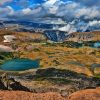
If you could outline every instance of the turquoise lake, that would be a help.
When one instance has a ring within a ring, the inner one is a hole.
[[[0,66],[1,71],[2,70],[9,71],[22,71],[36,68],[39,68],[39,62],[41,61],[37,60],[23,59],[11,59],[13,60],[9,60],[5,62],[5,63]]]
[[[96,48],[100,47],[100,42],[96,42],[95,44],[94,42],[94,47]]]

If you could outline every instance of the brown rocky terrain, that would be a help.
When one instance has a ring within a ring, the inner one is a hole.
[[[40,32],[32,32],[34,33],[26,32],[17,32],[14,30],[6,29],[8,30],[4,29],[0,29],[0,42],[4,41],[3,40],[3,36],[6,35],[16,35],[14,36],[18,39],[16,40],[23,42],[21,41],[28,42],[32,41],[35,42],[33,41],[38,42],[42,42],[40,41],[44,42],[43,41],[47,42],[47,38],[44,33]],[[81,42],[84,41],[99,41],[100,39],[100,31],[95,31],[91,32],[79,32],[71,33],[68,38],[67,37],[65,41]]]
[[[96,88],[98,89],[91,89],[83,90],[76,92],[72,94],[68,97],[68,100],[100,100],[100,88]]]
[[[60,44],[61,43],[55,44],[51,44],[43,41],[46,41],[46,37],[44,37],[44,35],[40,33],[34,33],[34,34],[27,32],[14,32],[7,30],[0,30],[0,38],[1,50],[3,51],[5,50],[4,46],[9,47],[16,52],[4,52],[0,52],[0,64],[2,64],[6,61],[10,59],[21,58],[28,58],[33,60],[35,59],[39,59],[40,61],[40,68],[38,69],[33,69],[25,71],[17,72],[13,72],[0,70],[0,90],[3,90],[0,93],[1,100],[100,100],[97,98],[100,98],[98,95],[100,91],[99,89],[94,89],[92,88],[100,87],[100,67],[98,67],[100,64],[100,50],[97,48],[85,47],[85,46],[80,48],[74,47],[70,41]],[[99,32],[83,33],[85,34],[80,36],[81,33],[77,33],[74,37],[72,33],[72,39],[76,38],[78,39],[74,41],[92,41],[90,40],[96,41],[100,40],[100,32],[98,31]],[[10,43],[5,43],[3,42],[4,38],[4,35],[14,35],[16,38],[16,40]],[[69,47],[68,46],[66,46],[71,44],[73,46]],[[84,90],[85,89],[93,89],[91,90]],[[26,92],[21,92],[23,91],[28,91]],[[10,50],[5,49],[8,51]],[[73,41],[75,40],[70,40]],[[3,74],[6,73],[5,75]],[[75,91],[80,91],[78,92]]]
[[[16,37],[16,41],[13,41],[17,43],[18,42],[24,42],[22,41],[27,42],[31,42],[29,41],[35,42],[46,41],[46,37],[42,34],[44,33],[38,33],[40,32],[35,33],[34,31],[34,33],[26,32],[19,32],[8,30],[0,29],[0,43],[3,43],[4,37],[4,35],[14,35]]]
[[[83,74],[79,74],[68,70],[64,70],[52,68],[47,68],[49,69],[39,69],[36,71],[32,71],[32,70],[27,72],[19,73],[19,75],[17,71],[17,73],[11,72],[6,73],[1,75],[0,80],[0,90],[10,90],[15,91],[13,90],[24,91],[36,93],[40,93],[55,92],[59,93],[63,96],[65,97],[77,91],[87,89],[92,89],[98,87],[100,87],[100,79],[95,77],[89,77]]]
[[[60,94],[56,93],[36,93],[38,94],[34,93],[36,94],[33,93],[21,91],[0,91],[0,100],[67,100],[63,98]]]
[[[7,46],[1,45],[0,46],[0,52],[7,52],[10,51],[8,52],[13,52],[13,49]]]
[[[91,32],[77,32],[73,33],[68,37],[70,38],[66,40],[68,41],[80,42],[85,41],[99,41],[100,39],[100,31],[95,31]]]
[[[33,93],[21,91],[0,91],[0,100],[100,100],[100,88],[96,89],[91,89],[79,91],[74,93],[67,97],[63,97],[58,93],[54,92],[42,93]]]

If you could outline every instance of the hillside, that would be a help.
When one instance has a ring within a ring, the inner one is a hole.
[[[27,100],[100,100],[100,89],[89,89],[87,90],[79,91],[72,94],[68,97],[63,97],[59,94],[55,92],[54,93],[50,92],[46,93],[32,93],[21,91],[0,91],[0,96],[2,99],[3,100],[12,100],[10,99],[17,100],[24,100],[22,99]]]
[[[69,41],[79,42],[88,41],[100,41],[100,31],[94,31],[90,32],[77,32],[70,34],[68,39],[65,40]]]
[[[76,42],[89,41],[100,41],[100,31],[86,32],[80,32],[72,33],[68,35],[66,32],[52,31],[46,31],[45,33],[39,32],[30,32],[32,33],[28,32],[17,32],[14,30],[6,29],[8,30],[2,29],[0,29],[0,39],[1,43],[3,41],[4,35],[14,35],[17,39],[18,41],[31,42],[29,41],[36,42],[47,42],[49,40],[54,42],[58,42],[59,44],[59,42],[70,41]]]
[[[31,99],[37,100],[38,98],[42,100],[46,100],[47,98],[51,100],[77,100],[78,97],[79,98],[83,97],[87,100],[91,95],[90,91],[88,95],[87,92],[85,92],[82,92],[84,95],[76,94],[75,93],[73,97],[73,93],[82,90],[87,89],[91,89],[95,88],[100,87],[100,50],[99,48],[95,48],[90,46],[81,44],[73,40],[66,41],[59,43],[51,42],[49,43],[47,38],[44,33],[38,33],[40,32],[35,33],[25,32],[17,32],[9,30],[0,30],[0,65],[4,65],[6,61],[17,59],[21,60],[26,58],[32,60],[39,60],[39,68],[34,68],[27,70],[20,71],[2,70],[2,68],[1,67],[0,74],[0,90],[8,90],[6,91],[0,91],[0,96],[4,98],[4,99],[9,98],[6,100],[10,100],[12,98],[16,100],[16,98],[20,100],[24,95],[26,100]],[[88,44],[88,40],[92,43],[98,42],[99,36],[99,30],[98,32],[88,33],[73,33],[69,35],[74,35],[77,39],[78,41],[79,37],[83,38],[81,41],[85,41],[84,43]],[[1,95],[6,93],[10,95],[9,90],[15,96],[13,97],[6,95],[5,97]],[[96,95],[98,92],[95,95],[94,91],[93,97],[94,97],[98,100],[98,98]],[[20,92],[22,91],[28,91],[26,92]],[[89,40],[87,37],[89,36]],[[84,38],[85,36],[86,38],[85,40]],[[87,97],[85,95],[85,93],[86,93]],[[77,95],[77,98],[75,96]],[[70,39],[72,38],[71,36]]]
[[[98,89],[89,89],[76,92],[72,94],[68,97],[69,99],[68,100],[100,100],[100,88],[96,88]],[[84,98],[85,99],[83,99],[83,98]]]
[[[37,41],[35,42],[44,41],[46,40],[46,37],[41,33],[37,33],[23,32],[18,32],[9,30],[5,30],[1,29],[0,32],[0,42],[3,42],[4,36],[7,35],[14,35],[15,36],[17,41],[24,42],[22,41],[27,42],[33,41],[31,42]]]

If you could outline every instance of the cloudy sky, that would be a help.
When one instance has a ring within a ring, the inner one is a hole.
[[[31,20],[45,18],[61,18],[61,19],[69,21],[76,18],[87,21],[88,20],[93,20],[97,21],[100,20],[100,0],[0,0],[0,18],[16,19],[23,20],[28,19],[26,20]]]

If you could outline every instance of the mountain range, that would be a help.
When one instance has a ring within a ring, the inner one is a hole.
[[[40,32],[44,33],[46,37],[48,37],[49,40],[56,42],[61,42],[65,40],[67,38],[71,36],[70,34],[72,34],[76,32],[81,32],[82,35],[85,32],[90,32],[89,35],[92,31],[96,31],[98,30],[99,32],[99,23],[97,26],[96,23],[95,25],[96,21],[93,23],[95,24],[91,26],[92,23],[87,23],[83,21],[81,21],[78,19],[76,19],[68,23],[63,21],[60,19],[56,19],[56,18],[50,22],[51,19],[49,18],[42,21],[38,21],[40,20],[36,21],[32,22],[33,21],[17,20],[0,20],[0,28],[11,29],[18,32]],[[57,24],[56,22],[57,20]]]

